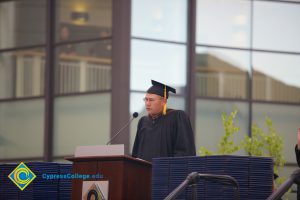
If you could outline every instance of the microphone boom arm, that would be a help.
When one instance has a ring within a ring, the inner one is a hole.
[[[136,112],[134,112],[132,117],[131,120],[128,121],[125,125],[126,126],[123,126],[110,140],[105,144],[107,145],[111,144],[111,143],[124,129],[128,127],[131,122],[137,117],[138,117],[138,113]]]

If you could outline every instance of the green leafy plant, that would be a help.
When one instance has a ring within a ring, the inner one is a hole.
[[[218,148],[217,152],[214,152],[210,151],[204,147],[200,147],[200,155],[204,156],[205,155],[218,155],[231,154],[239,150],[240,150],[241,146],[240,144],[236,145],[233,139],[234,134],[238,132],[240,129],[239,127],[235,126],[234,121],[237,112],[236,110],[232,112],[231,112],[229,116],[226,115],[226,113],[222,113],[222,118],[224,130],[225,132],[220,141],[218,144]]]
[[[266,117],[265,122],[268,131],[264,132],[257,124],[252,124],[251,138],[246,133],[243,141],[242,139],[238,145],[234,141],[234,136],[239,133],[240,129],[234,122],[237,114],[237,110],[233,110],[228,116],[226,113],[222,113],[222,118],[224,133],[221,139],[218,144],[218,148],[216,152],[210,151],[204,147],[200,147],[199,151],[201,156],[208,155],[226,155],[235,153],[241,149],[250,155],[257,156],[272,157],[274,161],[274,173],[279,174],[285,164],[285,160],[283,156],[283,141],[282,137],[278,134],[273,126],[272,120],[268,117]],[[276,186],[280,185],[285,179],[284,177],[280,177],[276,179]]]
[[[222,116],[223,125],[225,132],[224,136],[222,137],[220,142],[218,145],[218,153],[221,154],[231,154],[239,150],[240,148],[240,144],[236,145],[233,139],[233,137],[240,129],[239,127],[235,126],[234,121],[237,112],[236,110],[232,112],[231,112],[229,116],[226,115],[226,113],[223,113]]]
[[[245,140],[242,140],[241,144],[245,151],[250,155],[257,156],[261,156],[272,157],[274,162],[274,168],[273,170],[275,174],[279,175],[281,170],[285,163],[285,160],[283,156],[283,140],[273,127],[273,123],[271,119],[267,116],[265,120],[265,124],[269,130],[265,133],[257,124],[252,124],[252,135],[250,138],[247,134],[244,139]],[[275,181],[275,188],[276,188],[287,179],[284,177],[278,177]]]
[[[247,152],[251,155],[258,156],[268,156],[273,158],[274,162],[274,173],[278,174],[280,170],[281,170],[285,163],[285,162],[284,158],[282,154],[283,150],[283,140],[275,130],[273,126],[272,120],[270,118],[266,117],[265,123],[268,128],[268,132],[267,133],[263,132],[255,123],[252,127],[252,135],[251,139],[247,134],[245,137],[243,141],[242,142],[242,146],[245,150]]]

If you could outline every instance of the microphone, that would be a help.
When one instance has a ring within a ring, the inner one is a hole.
[[[123,131],[127,126],[128,128],[128,126],[133,120],[133,119],[137,118],[139,114],[136,112],[134,112],[131,119],[114,135],[106,144],[107,145],[108,145]]]

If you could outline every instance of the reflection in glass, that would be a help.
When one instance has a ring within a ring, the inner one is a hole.
[[[300,52],[300,37],[299,39],[300,32],[300,28],[299,24],[300,18],[300,4],[290,3],[263,1],[254,1],[254,5],[253,40],[253,44],[254,48],[263,49],[282,51],[291,51]]]
[[[54,126],[54,156],[58,156],[73,155],[76,146],[83,145],[81,146],[96,145],[104,145],[109,140],[110,134],[110,109],[111,95],[108,93],[101,93],[103,94],[98,94],[67,97],[59,97],[55,99],[54,118],[55,119]]]
[[[236,109],[238,112],[236,116],[235,122],[235,126],[241,127],[240,128],[239,132],[233,136],[235,144],[238,144],[244,137],[248,132],[249,114],[248,107],[248,103],[235,102],[231,101],[231,102],[222,101],[202,100],[196,100],[196,118],[195,139],[197,154],[200,147],[202,146],[212,151],[216,151],[218,147],[217,143],[218,144],[222,136],[224,135],[225,131],[223,127],[221,114],[224,112],[228,115]],[[241,153],[243,154],[241,149]]]
[[[11,98],[31,97],[36,96],[42,96],[44,93],[44,81],[45,59],[45,54],[43,49],[31,49],[29,50],[15,51],[11,52],[1,53],[0,56],[0,99]]]
[[[197,0],[196,38],[196,43],[199,44],[217,45],[235,47],[250,48],[250,15],[251,1],[237,0]]]
[[[281,54],[269,53],[263,53],[255,52],[253,55],[253,92],[253,99],[258,100],[274,101],[293,102],[299,103],[300,101],[300,56],[296,55]]]
[[[163,40],[168,40],[180,42],[186,42],[187,16],[187,1],[177,0],[163,0],[165,1],[157,0],[132,0],[132,35],[138,37],[142,37]]]
[[[56,82],[56,93],[58,94],[75,93],[93,91],[100,91],[107,90],[111,89],[111,40],[100,40],[98,41],[72,44],[62,45],[57,48]]]
[[[44,127],[44,100],[28,100],[26,101],[2,102],[1,101],[0,106],[1,113],[0,114],[0,160],[27,157],[43,157],[43,145],[44,133],[43,135]]]
[[[78,0],[74,1],[70,0],[61,0],[57,2],[57,14],[58,22],[56,25],[56,41],[62,42],[66,42],[72,40],[77,40],[93,38],[102,37],[107,37],[111,36],[112,16],[112,0],[91,0],[87,1],[83,0]]]
[[[268,117],[272,120],[274,129],[283,139],[284,144],[283,149],[286,162],[296,163],[294,148],[297,142],[297,131],[300,126],[300,111],[299,106],[271,104],[267,104],[253,103],[253,122],[257,123],[262,130],[268,133],[269,131],[265,123],[265,118]]]
[[[247,98],[248,74],[250,70],[250,57],[247,51],[232,50],[228,50],[213,48],[206,48],[198,47],[196,50],[196,62],[195,75],[196,95],[201,96],[243,99]]]
[[[151,80],[153,79],[171,86],[177,89],[177,93],[182,94],[184,91],[186,84],[186,45],[171,44],[165,43],[144,41],[136,40],[132,40],[131,47],[132,50],[131,55],[131,70],[130,74],[131,84],[131,90],[144,91],[148,89],[151,84]]]
[[[27,0],[25,1],[5,1],[0,2],[0,48],[10,48],[23,46],[30,45],[35,45],[44,44],[46,40],[45,41],[46,28],[45,24],[46,20],[46,0]]]

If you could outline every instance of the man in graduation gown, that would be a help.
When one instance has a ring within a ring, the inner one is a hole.
[[[297,163],[300,168],[300,128],[298,128],[297,143],[295,147],[295,151]]]
[[[297,141],[297,143],[295,147],[295,151],[297,163],[300,168],[300,128],[298,128]],[[300,185],[297,185],[297,199],[300,200]]]
[[[176,93],[175,89],[161,83],[152,80],[152,87],[149,88],[144,99],[146,108],[148,115],[141,118],[138,123],[137,132],[132,153],[133,156],[139,158],[152,162],[152,158],[161,157],[188,156],[192,156],[196,155],[193,131],[191,125],[189,118],[184,111],[169,109],[166,108],[167,100],[169,96],[168,92]]]

